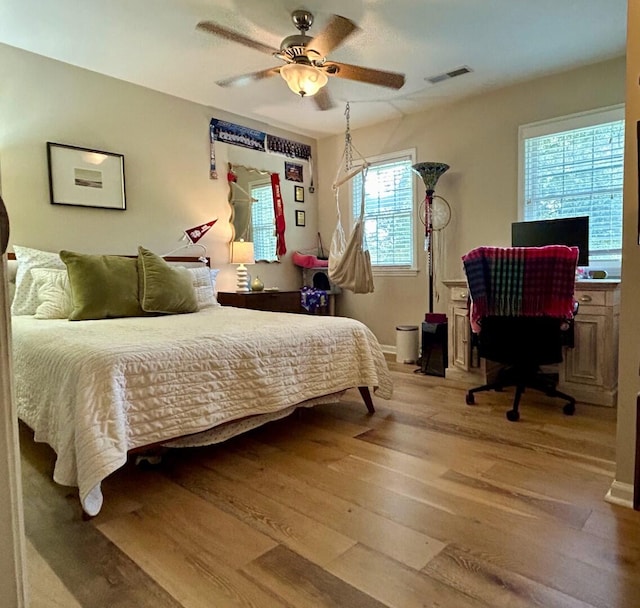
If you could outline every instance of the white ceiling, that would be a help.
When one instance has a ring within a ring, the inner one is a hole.
[[[1,0],[0,5],[0,42],[266,123],[317,137],[344,131],[344,102],[351,101],[351,127],[362,126],[419,111],[429,106],[514,82],[618,56],[625,50],[627,0]],[[407,74],[405,86],[397,91],[332,77],[327,85],[337,107],[324,113],[316,110],[313,100],[296,97],[279,76],[237,88],[220,88],[214,81],[279,65],[279,60],[231,41],[223,40],[194,29],[199,20],[210,20],[277,48],[284,37],[298,32],[290,20],[290,11],[305,7],[316,16],[309,36],[319,32],[331,14],[340,14],[356,22],[361,28],[330,54],[332,60]],[[466,65],[474,72],[433,86],[425,78]]]

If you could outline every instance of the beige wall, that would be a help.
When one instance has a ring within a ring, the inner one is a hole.
[[[640,119],[640,96],[638,78],[640,71],[640,3],[630,0],[628,4],[626,120],[625,175],[624,198],[624,229],[619,358],[619,380],[616,482],[621,485],[612,487],[613,498],[630,499],[634,477],[634,467],[636,432],[636,399],[640,389],[640,317],[638,313],[640,298],[640,249],[638,245],[638,207],[639,203],[638,182],[638,146],[636,134],[637,123]]]
[[[289,260],[292,251],[312,246],[316,239],[315,198],[307,190],[303,207],[293,201],[293,182],[284,180],[284,156],[254,152],[223,144],[216,146],[216,158],[221,180],[209,180],[209,155],[208,124],[213,116],[314,145],[313,140],[206,107],[6,46],[0,44],[0,171],[3,195],[12,223],[11,243],[51,250],[65,248],[88,252],[135,254],[139,243],[161,254],[180,245],[182,230],[217,217],[219,221],[201,241],[207,247],[214,266],[222,268],[218,286],[223,289],[235,289],[234,267],[227,265],[231,230],[226,178],[227,154],[232,148],[235,161],[280,172],[286,214],[288,254],[281,264],[259,264],[250,268],[251,274],[259,274],[266,285],[297,289],[301,283],[301,273]],[[124,154],[127,201],[127,211],[100,210],[49,204],[48,174],[45,144],[47,140]],[[306,228],[295,227],[295,207],[307,210]],[[308,164],[301,161],[308,186]]]
[[[463,278],[461,256],[473,247],[487,244],[502,246],[510,244],[510,224],[517,219],[518,137],[519,125],[624,102],[625,60],[619,59],[501,89],[428,111],[352,132],[353,143],[365,157],[415,147],[418,161],[436,161],[448,163],[451,169],[439,179],[435,193],[447,199],[452,208],[452,221],[444,232],[446,251],[441,278]],[[360,319],[369,325],[382,344],[395,345],[395,326],[399,324],[419,324],[428,308],[427,279],[425,272],[425,256],[420,235],[420,273],[411,277],[376,277],[374,294],[366,295],[345,294],[339,301],[338,312]],[[335,226],[335,206],[332,199],[331,186],[344,145],[344,136],[337,136],[319,141],[319,221],[323,236],[328,242]],[[441,289],[442,295],[434,310],[446,311],[445,293]],[[341,198],[345,217],[349,196],[346,188]],[[424,184],[416,177],[416,185],[421,199],[424,195]],[[358,106],[354,103],[351,107],[352,118],[357,115]],[[422,224],[416,228],[421,234]]]

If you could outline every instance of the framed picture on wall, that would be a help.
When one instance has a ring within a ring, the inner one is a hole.
[[[305,220],[305,211],[300,210],[296,210],[296,214],[295,218],[296,222],[296,226],[302,226],[304,227],[306,225]]]
[[[50,198],[51,204],[126,210],[124,167],[124,155],[51,142],[47,142],[47,151],[49,174]]]
[[[291,181],[299,182],[303,182],[303,167],[301,164],[285,161],[285,179]]]
[[[304,201],[304,187],[300,186],[295,186],[294,189],[295,194],[294,196],[295,202],[303,203]]]

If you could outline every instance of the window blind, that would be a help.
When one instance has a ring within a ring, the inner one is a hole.
[[[590,219],[590,263],[598,262],[617,261],[621,260],[622,236],[623,181],[624,149],[624,119],[608,122],[524,139],[524,220],[537,220],[588,215]]]
[[[364,229],[366,245],[370,253],[372,266],[403,267],[413,267],[415,251],[414,242],[414,175],[411,169],[412,159],[408,155],[390,160],[375,162],[369,167],[365,182],[365,208]],[[353,179],[352,193],[353,217],[358,218],[360,214],[361,196],[363,184],[363,173]]]
[[[251,196],[258,200],[251,205],[252,231],[252,237],[254,245],[254,254],[256,260],[276,260],[276,244],[273,200],[271,184],[261,185],[251,185],[250,190]]]

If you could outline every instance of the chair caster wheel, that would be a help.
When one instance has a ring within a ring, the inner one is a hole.
[[[520,419],[520,415],[518,411],[510,410],[506,412],[506,417],[509,421],[514,422],[518,421]]]
[[[570,403],[565,404],[563,407],[563,413],[568,416],[570,416],[574,415],[575,411],[575,404],[570,402]]]
[[[467,393],[466,396],[466,404],[469,405],[474,405],[475,403],[474,395],[471,393]]]

